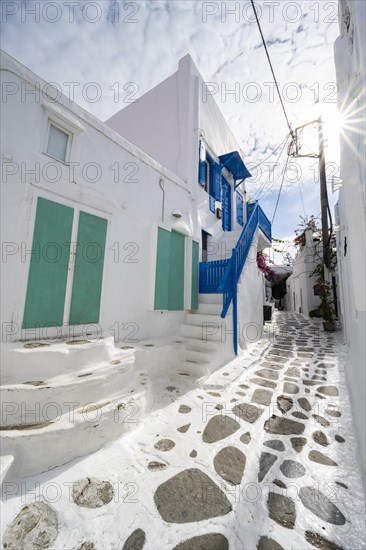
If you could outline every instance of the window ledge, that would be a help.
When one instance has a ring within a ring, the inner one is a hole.
[[[43,109],[49,114],[49,116],[61,125],[65,127],[73,133],[78,132],[85,131],[85,128],[76,117],[67,112],[58,105],[50,104],[43,102],[42,105]]]

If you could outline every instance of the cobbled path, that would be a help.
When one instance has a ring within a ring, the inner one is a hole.
[[[44,548],[150,550],[239,550],[250,549],[267,550],[320,548],[326,550],[365,549],[363,492],[355,457],[356,444],[353,432],[349,400],[344,380],[343,365],[345,354],[339,333],[325,333],[319,323],[294,313],[276,312],[266,341],[254,347],[257,357],[243,356],[217,371],[198,388],[184,390],[185,373],[177,374],[174,385],[165,387],[168,392],[179,391],[169,404],[151,414],[134,433],[90,456],[38,477],[38,492],[44,505],[40,506],[31,495],[22,509],[20,495],[12,501],[3,542],[8,550],[17,535],[18,548],[26,547],[26,536],[38,539],[33,520],[43,527]],[[52,483],[60,487],[59,499],[51,498],[44,488]],[[36,482],[33,477],[28,483],[31,490]]]

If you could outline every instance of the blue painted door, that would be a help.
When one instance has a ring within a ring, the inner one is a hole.
[[[222,226],[224,231],[231,231],[232,223],[231,202],[231,188],[229,184],[225,178],[222,178],[222,184],[221,188],[222,196],[221,198],[222,202]]]

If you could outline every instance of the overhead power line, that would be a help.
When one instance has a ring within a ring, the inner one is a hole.
[[[303,211],[305,217],[306,219],[306,213],[304,205],[303,197],[301,187],[301,183],[299,180],[298,184],[300,195]]]
[[[277,209],[279,202],[280,197],[284,181],[287,167],[289,159],[289,157],[287,157],[286,160],[285,167],[284,167],[282,180],[278,195],[274,212],[271,224],[273,225]]]
[[[254,194],[253,200],[258,200],[264,196],[270,191],[277,181],[278,180],[278,176],[277,176],[271,185],[262,194],[263,189],[264,189],[268,181],[267,179],[259,190],[259,191]],[[277,161],[279,161],[282,155],[287,143],[287,138],[286,140],[277,159]]]
[[[252,7],[253,9],[257,24],[262,40],[270,67],[274,81],[280,101],[282,108],[291,136],[294,137],[292,128],[288,118],[284,104],[282,98],[278,85],[275,75],[273,67],[266,44],[261,27],[257,14],[254,2],[254,0],[251,0]]]
[[[272,151],[270,155],[265,158],[265,159],[260,162],[255,166],[249,169],[254,170],[257,168],[265,162],[278,151],[278,150],[288,138],[288,135],[286,135],[283,141],[279,144],[277,148]]]

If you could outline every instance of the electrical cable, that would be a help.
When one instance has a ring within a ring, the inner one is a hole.
[[[277,177],[273,183],[266,192],[262,195],[261,194],[268,180],[265,181],[262,186],[258,191],[254,193],[253,200],[258,200],[268,192],[273,186],[276,181],[277,181],[278,177]],[[288,135],[287,138],[283,145],[283,146],[279,155],[277,161],[279,161],[282,155],[287,143]]]
[[[304,205],[302,192],[301,189],[301,184],[299,180],[298,183],[300,194],[301,200],[304,216],[306,219],[306,213]]]
[[[271,223],[273,225],[280,197],[284,181],[287,167],[289,159],[289,157],[287,157],[282,179],[281,185],[279,191],[274,212]]]
[[[271,154],[251,169],[252,170],[256,169],[257,168],[262,164],[268,160],[272,155],[276,153],[279,148],[283,145],[284,141],[286,141],[288,138],[288,134],[287,134],[284,139],[278,146],[277,148],[273,150]]]
[[[262,40],[263,44],[271,70],[274,81],[280,101],[285,118],[292,138],[294,138],[294,134],[286,112],[282,98],[279,89],[272,64],[267,47],[263,34],[254,3],[254,0],[251,0],[252,7],[253,9],[257,24]]]

